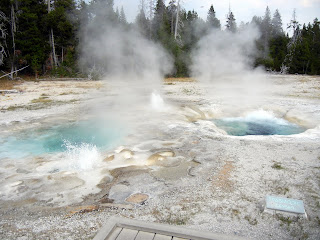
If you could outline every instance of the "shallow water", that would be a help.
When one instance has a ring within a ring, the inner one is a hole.
[[[239,117],[216,119],[211,120],[216,124],[216,126],[226,131],[230,135],[238,136],[253,135],[287,135],[298,134],[306,131],[306,129],[298,125],[289,122],[283,119],[275,117],[272,112],[268,112],[263,110],[260,110],[249,113],[244,117]]]
[[[97,187],[102,178],[109,176],[107,169],[107,164],[103,161],[105,153],[120,143],[125,135],[125,129],[113,122],[100,120],[66,121],[59,124],[54,124],[53,120],[50,122],[42,123],[37,126],[16,130],[23,126],[19,126],[14,130],[8,132],[0,137],[0,174],[2,178],[0,181],[0,199],[7,201],[17,201],[34,198],[40,201],[45,201],[44,204],[50,203],[61,205],[67,205],[71,203],[81,201],[82,197],[91,193],[97,193],[101,190]]]
[[[24,130],[5,137],[0,137],[0,158],[22,158],[31,155],[35,156],[48,153],[53,153],[69,151],[75,148],[80,148],[86,146],[94,146],[102,150],[106,150],[116,144],[121,138],[123,131],[113,123],[109,122],[101,123],[103,122],[89,121],[77,121],[79,122],[68,123]]]

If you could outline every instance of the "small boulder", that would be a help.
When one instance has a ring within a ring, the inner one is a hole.
[[[120,151],[121,156],[125,159],[131,159],[133,157],[134,153],[134,152],[128,149],[124,149]]]
[[[112,154],[113,155],[109,155],[105,158],[104,159],[104,160],[102,161],[107,162],[114,160],[115,156]]]
[[[168,157],[175,157],[175,153],[173,151],[167,150],[169,151],[164,151],[155,153],[148,157],[150,158],[147,159],[148,165],[159,165],[160,162],[167,160]]]
[[[149,199],[149,196],[147,194],[137,193],[135,194],[133,194],[129,196],[126,200],[126,202],[128,202],[138,204],[143,204],[145,201]]]

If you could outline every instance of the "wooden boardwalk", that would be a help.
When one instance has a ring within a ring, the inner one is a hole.
[[[249,238],[244,238],[237,236],[226,235],[194,230],[183,227],[179,227],[168,225],[145,222],[139,221],[123,218],[115,217],[111,217],[108,221],[106,225],[101,229],[95,237],[94,240],[243,240]]]

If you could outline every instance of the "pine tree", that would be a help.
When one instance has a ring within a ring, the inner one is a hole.
[[[262,35],[261,37],[263,41],[263,58],[266,59],[268,58],[269,54],[269,42],[271,38],[272,27],[271,20],[271,13],[269,8],[267,5],[264,17],[262,21],[261,27],[261,31]]]
[[[221,27],[220,21],[216,18],[215,12],[213,6],[214,5],[211,5],[209,11],[208,10],[207,21],[208,27],[211,28],[220,29]]]
[[[0,66],[3,65],[3,67],[9,69],[10,72],[16,71],[18,66],[18,56],[20,52],[16,50],[16,37],[18,22],[18,0],[2,0],[0,3]],[[8,78],[13,79],[14,75],[10,74]],[[17,76],[17,72],[15,75]]]
[[[320,20],[319,22],[318,18],[315,18],[312,25],[309,26],[310,42],[311,60],[310,64],[309,73],[315,75],[320,75]]]
[[[91,23],[91,30],[95,32],[95,34],[100,34],[100,31],[111,25],[116,25],[119,23],[119,19],[120,15],[118,17],[114,9],[114,1],[112,0],[93,0],[90,4],[91,11],[91,15],[93,16]]]
[[[48,26],[48,31],[54,33],[54,41],[55,45],[54,48],[56,52],[57,58],[56,60],[58,65],[60,66],[64,65],[70,67],[75,64],[72,55],[74,55],[75,43],[75,25],[76,21],[75,10],[76,8],[74,0],[55,0],[51,10],[48,14],[48,18],[47,22]],[[70,75],[71,73],[69,68]],[[69,56],[66,58],[64,57]]]
[[[277,8],[276,10],[271,21],[272,29],[272,37],[274,37],[284,34],[282,26],[282,21],[281,16]]]
[[[281,71],[282,64],[287,54],[287,46],[289,39],[285,34],[281,34],[274,37],[270,40],[270,56],[272,59],[272,66],[269,66],[273,69],[272,70],[279,72]]]
[[[169,20],[170,18],[170,22],[171,34],[174,35],[175,30],[177,9],[176,0],[171,0],[168,5],[167,9],[168,15]]]
[[[121,9],[119,19],[121,24],[126,25],[128,24],[126,18],[125,13],[123,7],[121,7]]]
[[[10,28],[11,24],[10,19],[10,13],[11,7],[7,7],[11,5],[9,0],[4,0],[0,2],[0,67],[3,65],[8,64],[10,60],[9,61],[8,55],[12,55],[11,44],[12,42],[9,40],[8,42],[8,38],[12,38],[9,33],[10,33]]]
[[[19,57],[19,61],[21,65],[30,65],[33,72],[37,77],[42,68],[49,51],[48,50],[49,48],[47,38],[47,32],[43,24],[45,21],[45,17],[47,14],[47,7],[44,1],[34,0],[25,0],[20,2],[18,20],[19,18],[19,24],[17,33],[16,38],[16,51],[22,52]]]
[[[120,22],[120,17],[119,8],[117,7],[115,13],[116,17]]]
[[[296,68],[296,62],[294,58],[298,56],[296,55],[300,52],[295,50],[300,44],[302,39],[301,38],[301,34],[300,25],[296,18],[296,10],[294,9],[291,21],[288,25],[287,29],[292,29],[293,33],[293,35],[287,46],[287,52],[288,52],[285,58],[284,62],[282,66],[281,72],[285,73],[289,71],[291,73],[295,73],[297,69]]]
[[[161,42],[165,42],[166,40],[166,38],[170,38],[170,25],[168,17],[166,11],[166,7],[163,1],[164,0],[158,0],[156,6],[153,21],[153,38],[156,40],[160,40]]]
[[[229,6],[229,13],[227,14],[226,29],[231,32],[235,33],[237,30],[236,21],[234,20],[236,20],[233,13],[232,12]]]
[[[135,23],[138,28],[139,31],[146,37],[150,36],[149,35],[149,25],[150,23],[146,16],[145,12],[144,8],[145,10],[144,0],[142,0],[141,3],[139,12],[135,20]]]

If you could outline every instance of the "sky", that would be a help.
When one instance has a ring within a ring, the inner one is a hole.
[[[278,9],[282,18],[283,26],[284,30],[286,30],[288,24],[292,18],[293,10],[296,9],[296,15],[299,23],[312,23],[316,17],[320,20],[320,0],[215,0],[217,1],[209,0],[180,0],[181,6],[188,11],[194,9],[202,19],[206,20],[207,13],[212,3],[215,10],[217,18],[220,20],[222,26],[224,26],[229,8],[229,2],[230,4],[231,10],[234,14],[237,24],[239,25],[241,21],[245,22],[250,22],[253,16],[263,16],[268,5],[272,15]],[[138,12],[139,6],[141,0],[115,0],[115,7],[121,8],[123,6],[128,22],[133,22]],[[166,6],[170,0],[165,0]],[[148,3],[148,0],[144,1]]]

